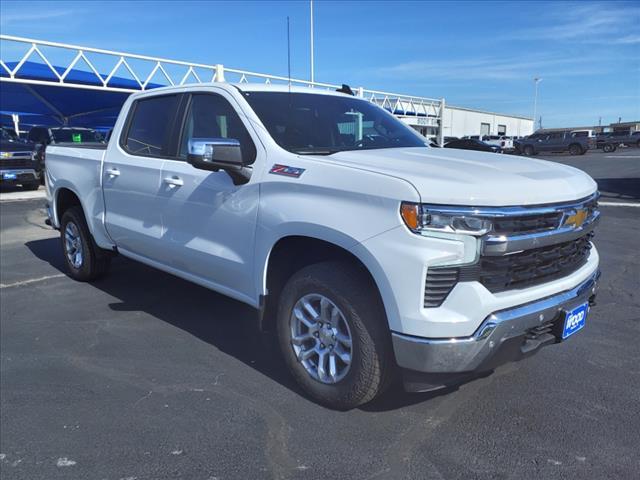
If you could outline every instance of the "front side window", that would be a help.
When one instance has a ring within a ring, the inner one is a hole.
[[[239,140],[244,163],[249,165],[255,161],[256,153],[256,148],[247,130],[235,110],[227,100],[218,94],[193,94],[185,122],[180,145],[179,157],[183,159],[187,158],[189,138],[205,138],[214,139],[221,138]]]
[[[407,147],[424,147],[429,143],[412,129],[381,108],[365,100],[346,96],[280,92],[244,92],[245,98],[256,113],[272,137],[283,148],[295,154],[314,154],[327,155],[341,151]]]
[[[135,155],[148,156],[166,156],[169,142],[169,137],[175,116],[179,98],[177,95],[166,95],[138,100],[134,105],[132,116],[124,145],[128,152]]]

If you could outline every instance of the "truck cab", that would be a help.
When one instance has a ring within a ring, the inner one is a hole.
[[[132,95],[125,103],[107,145],[50,145],[47,149],[47,190],[50,221],[61,233],[61,245],[70,276],[88,282],[106,273],[112,255],[120,254],[224,294],[255,307],[261,328],[275,333],[290,374],[311,398],[334,409],[352,408],[376,398],[400,376],[409,391],[431,390],[490,371],[498,364],[527,356],[550,344],[559,343],[583,328],[597,285],[599,258],[591,239],[599,218],[596,183],[582,171],[553,163],[507,155],[428,147],[427,140],[374,103],[345,93],[298,87],[220,83],[163,88]]]

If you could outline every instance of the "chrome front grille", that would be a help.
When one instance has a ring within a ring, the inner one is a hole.
[[[500,217],[493,220],[493,233],[502,234],[517,234],[546,231],[558,228],[563,216],[561,212],[553,212],[551,213],[536,215],[526,215],[511,217]]]
[[[555,205],[527,207],[485,208],[473,208],[473,215],[491,219],[493,231],[478,239],[481,243],[479,259],[474,264],[461,266],[428,267],[424,297],[424,307],[429,308],[440,307],[458,282],[478,281],[493,293],[530,287],[562,278],[576,271],[586,263],[589,256],[594,229],[599,220],[597,202],[598,194],[580,201]]]

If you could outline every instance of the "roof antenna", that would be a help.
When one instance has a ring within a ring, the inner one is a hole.
[[[289,16],[287,16],[287,40],[288,72],[288,81],[289,93],[291,93],[291,71],[290,50],[290,27]]]

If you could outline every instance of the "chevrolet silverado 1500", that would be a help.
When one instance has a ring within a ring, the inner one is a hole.
[[[105,273],[112,256],[118,253],[227,295],[257,308],[260,327],[275,332],[288,368],[301,387],[317,401],[334,408],[348,409],[372,400],[400,375],[409,391],[422,391],[460,382],[507,361],[520,359],[548,344],[559,343],[582,328],[596,292],[599,257],[591,241],[598,216],[596,183],[586,174],[568,166],[533,159],[464,150],[429,148],[425,139],[383,109],[366,100],[343,93],[297,87],[222,83],[164,88],[132,95],[126,102],[107,145],[59,145],[47,147],[46,182],[50,223],[61,231],[61,246],[71,278],[87,282]]]

